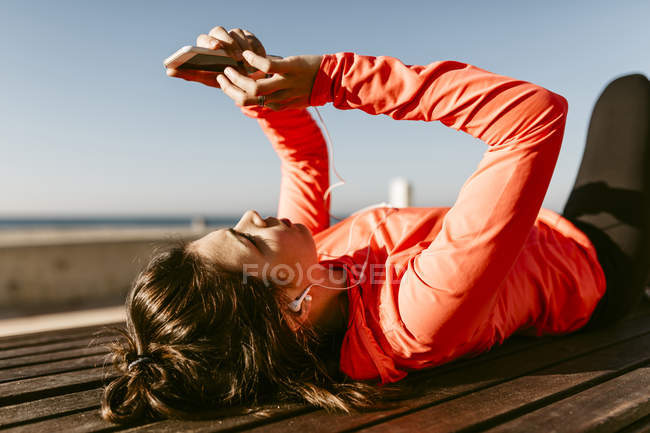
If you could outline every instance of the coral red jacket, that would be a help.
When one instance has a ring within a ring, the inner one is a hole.
[[[410,370],[435,366],[460,357],[478,355],[515,333],[539,336],[572,332],[586,324],[605,289],[604,274],[591,241],[569,221],[551,210],[541,208],[560,150],[568,105],[563,97],[531,83],[500,76],[461,62],[442,61],[423,66],[407,66],[395,58],[361,56],[350,52],[324,56],[312,90],[311,105],[331,104],[340,109],[359,109],[371,114],[385,114],[397,120],[441,121],[446,126],[469,133],[488,145],[476,170],[463,185],[453,207],[378,208],[363,211],[329,227],[329,201],[323,198],[329,184],[327,150],[322,134],[306,110],[276,112],[258,108],[243,110],[258,120],[281,160],[282,179],[278,216],[307,225],[313,233],[321,263],[346,266],[349,284],[360,283],[349,291],[349,321],[341,352],[340,366],[343,372],[355,379],[380,379],[382,383],[398,381]],[[369,264],[360,275],[369,246]]]

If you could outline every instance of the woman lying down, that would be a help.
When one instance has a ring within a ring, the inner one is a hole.
[[[561,96],[532,83],[503,76],[458,61],[435,61],[427,65],[406,65],[396,58],[363,56],[351,52],[270,59],[253,33],[216,27],[196,40],[200,47],[225,50],[233,57],[265,73],[250,77],[231,67],[220,73],[168,69],[168,75],[218,88],[260,125],[281,161],[281,187],[277,216],[264,218],[252,210],[245,212],[235,227],[218,229],[201,238],[155,254],[128,294],[126,339],[112,346],[113,363],[119,374],[104,390],[102,416],[116,423],[149,418],[185,418],[198,411],[242,407],[291,400],[341,412],[374,407],[407,373],[483,353],[515,333],[536,336],[566,334],[589,326],[606,326],[624,316],[641,294],[641,266],[627,270],[638,277],[625,294],[610,294],[607,306],[602,301],[608,287],[597,249],[575,220],[541,207],[560,151],[567,112],[567,101]],[[436,121],[482,140],[487,146],[480,164],[463,185],[453,207],[376,207],[358,212],[333,226],[329,225],[329,168],[326,141],[306,108],[330,103],[340,110],[358,109],[372,115],[386,114],[396,120]],[[647,248],[639,248],[632,258],[647,267]],[[647,245],[646,228],[636,235]],[[626,163],[646,163],[637,156]]]

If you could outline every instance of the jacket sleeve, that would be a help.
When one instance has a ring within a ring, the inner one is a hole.
[[[267,108],[255,107],[245,107],[241,109],[247,116],[256,118],[263,131],[271,143],[281,162],[281,183],[277,215],[279,219],[286,217],[294,223],[303,223],[314,235],[329,226],[330,197],[324,198],[325,192],[329,186],[329,171],[327,146],[320,129],[307,110],[288,110],[275,112]]]
[[[563,97],[531,83],[502,76],[460,62],[442,61],[423,66],[408,66],[391,57],[366,57],[347,52],[324,56],[311,96],[314,106],[330,102],[340,109],[357,108],[371,114],[385,114],[395,119],[432,121],[438,120],[447,126],[463,131],[485,142],[488,146],[477,168],[462,186],[454,205],[445,216],[440,233],[421,253],[410,259],[400,282],[398,298],[399,312],[403,324],[412,337],[440,353],[442,358],[450,358],[472,349],[466,343],[488,323],[493,311],[499,288],[523,247],[543,202],[560,151],[568,105]]]

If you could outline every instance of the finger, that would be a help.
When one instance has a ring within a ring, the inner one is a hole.
[[[221,26],[218,26],[209,31],[209,35],[218,40],[221,41],[221,45],[224,50],[233,58],[238,61],[242,60],[241,50],[236,42],[228,32]]]
[[[173,77],[183,78],[188,79],[214,79],[217,74],[216,72],[206,71],[187,69],[183,70],[171,69],[167,69],[167,75]]]
[[[245,30],[243,30],[244,35],[247,37],[252,48],[252,51],[263,57],[266,57],[266,53],[265,49],[259,40],[254,34],[249,31]]]
[[[249,95],[253,96],[257,96],[259,91],[257,83],[252,79],[242,74],[231,67],[226,67],[224,72],[230,82],[242,90]]]
[[[251,97],[247,95],[244,91],[236,86],[223,74],[220,74],[215,77],[224,93],[234,101],[236,105],[240,106],[252,105],[256,103],[256,97]]]
[[[235,57],[233,53],[236,51],[239,52],[240,48],[225,47],[223,42],[209,35],[202,34],[197,37],[197,46],[210,49],[215,49],[223,48],[226,52],[229,57],[233,58]],[[245,72],[243,61],[239,61],[241,72]]]
[[[287,61],[287,59],[270,59],[266,57],[263,57],[249,50],[243,52],[244,59],[253,67],[266,73],[282,73],[287,72],[291,69],[291,65]]]
[[[216,78],[217,73],[213,72],[205,71],[185,70],[167,69],[166,74],[171,77],[180,78],[189,81],[199,82],[206,85],[213,87],[219,88],[219,85],[215,78]]]
[[[248,40],[244,34],[242,29],[238,28],[229,31],[230,36],[234,39],[237,46],[237,51],[240,64],[238,68],[240,72],[245,73],[252,72],[247,70],[244,64],[243,58],[241,54],[244,50],[248,50],[252,49]]]
[[[197,37],[196,44],[199,48],[200,47],[211,49],[218,49],[220,46],[220,41],[217,39],[211,36],[204,34],[202,34]]]
[[[237,28],[230,31],[229,33],[237,43],[241,51],[248,50],[252,50],[252,48],[242,29]]]
[[[240,73],[231,67],[227,67],[224,71],[230,82],[246,92],[248,95],[255,96],[270,94],[282,89],[286,88],[286,79],[278,74],[270,78],[256,80]]]

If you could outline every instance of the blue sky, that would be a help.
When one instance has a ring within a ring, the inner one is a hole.
[[[497,73],[531,81],[566,96],[570,106],[563,148],[543,207],[561,211],[577,173],[592,105],[607,82],[623,73],[640,72],[650,76],[650,34],[647,23],[650,12],[648,1],[473,1],[384,2],[380,1],[276,2],[173,1],[4,1],[0,2],[0,41],[3,57],[0,80],[0,216],[101,215],[165,215],[188,214],[237,215],[252,207],[265,215],[275,215],[279,185],[279,161],[254,120],[248,119],[218,90],[166,77],[161,60],[216,25],[247,28],[257,35],[273,55],[315,54],[349,51],[370,55],[390,55],[410,64],[425,64],[438,60],[460,60]],[[415,206],[451,206],[463,182],[474,171],[486,146],[469,136],[434,123],[404,122],[354,111],[338,111],[327,105],[320,109],[333,138],[335,166],[347,183],[333,191],[332,214],[342,214],[387,199],[388,180],[395,176],[406,176],[413,184]]]

